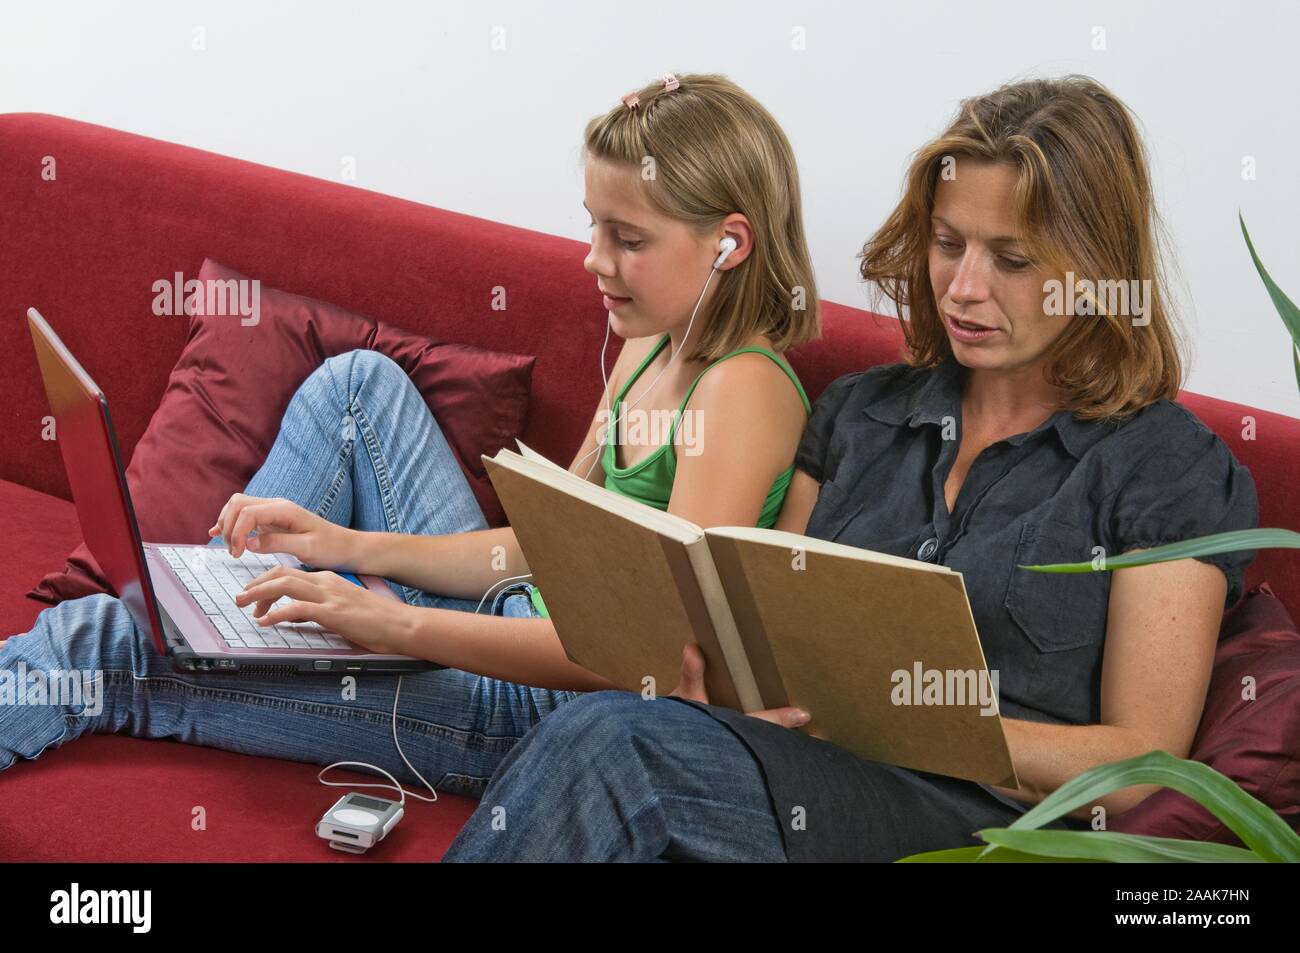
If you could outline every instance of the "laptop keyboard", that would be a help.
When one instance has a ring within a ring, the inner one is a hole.
[[[160,546],[157,549],[229,646],[234,648],[347,649],[354,647],[342,637],[313,622],[281,623],[274,626],[260,626],[253,619],[254,605],[242,607],[235,604],[234,596],[243,591],[246,584],[280,562],[273,556],[246,552],[237,560],[225,550],[215,547],[191,547],[182,549]],[[274,605],[283,605],[293,601],[282,596]]]

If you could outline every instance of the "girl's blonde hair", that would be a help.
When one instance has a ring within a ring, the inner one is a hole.
[[[752,97],[724,76],[713,74],[678,74],[679,87],[667,92],[661,79],[636,92],[640,103],[633,109],[622,103],[587,123],[584,135],[586,155],[636,168],[650,204],[668,217],[685,223],[704,234],[716,228],[727,215],[738,212],[747,216],[753,231],[753,248],[748,258],[736,268],[719,272],[711,306],[699,315],[705,329],[686,360],[715,360],[759,334],[771,337],[775,351],[785,351],[820,335],[818,300],[802,219],[798,173],[791,146],[776,120]]]
[[[1145,326],[1132,326],[1129,315],[1105,313],[1105,302],[1083,288],[1097,315],[1071,318],[1048,353],[1047,380],[1068,395],[1063,407],[1086,419],[1126,416],[1161,398],[1176,398],[1182,377],[1181,341],[1167,308],[1159,222],[1153,200],[1146,152],[1131,114],[1116,96],[1090,77],[1075,75],[1013,83],[964,101],[947,130],[916,153],[909,168],[902,201],[863,248],[861,270],[909,319],[902,322],[909,365],[927,367],[939,363],[951,350],[931,287],[928,259],[936,185],[946,159],[965,159],[1008,164],[1019,172],[1014,201],[1019,236],[1032,262],[1064,282],[1067,272],[1099,289],[1098,281],[1150,281]]]

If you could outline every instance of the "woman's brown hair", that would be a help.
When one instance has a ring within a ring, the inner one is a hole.
[[[951,350],[931,287],[928,259],[936,185],[947,158],[1009,164],[1019,172],[1014,194],[1019,237],[1033,265],[1064,284],[1068,272],[1085,281],[1075,293],[1089,314],[1072,318],[1049,350],[1045,379],[1068,395],[1061,406],[1082,418],[1124,417],[1163,397],[1176,398],[1182,379],[1182,345],[1167,308],[1159,222],[1153,200],[1146,152],[1131,113],[1115,95],[1090,77],[1073,75],[1007,84],[988,94],[964,100],[947,130],[916,153],[908,170],[903,199],[862,250],[861,274],[895,304],[901,317],[909,364],[925,368],[939,363]],[[1091,292],[1102,282],[1150,281],[1144,324],[1134,327],[1127,313],[1107,313],[1105,300]]]
[[[753,248],[748,258],[737,267],[719,273],[710,309],[700,315],[705,329],[686,360],[714,360],[739,347],[755,335],[768,335],[779,353],[820,335],[818,299],[803,225],[798,174],[792,148],[777,122],[755,99],[724,76],[713,74],[678,74],[679,87],[667,92],[661,80],[636,91],[640,102],[634,110],[621,103],[588,123],[584,133],[585,155],[634,167],[643,183],[648,200],[656,209],[704,234],[716,228],[727,215],[738,212],[747,216],[753,231]]]

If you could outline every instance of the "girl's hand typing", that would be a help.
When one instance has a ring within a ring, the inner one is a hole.
[[[359,547],[359,532],[331,522],[286,499],[266,499],[236,493],[230,498],[209,533],[211,537],[222,536],[231,554],[238,558],[247,550],[259,553],[287,553],[310,565],[361,571],[354,563]]]
[[[327,571],[307,571],[278,565],[253,580],[234,599],[240,607],[254,604],[254,619],[261,626],[298,622],[314,622],[343,636],[358,646],[380,653],[407,654],[415,621],[415,608],[403,601],[385,598]],[[285,597],[294,600],[273,609],[272,604]]]

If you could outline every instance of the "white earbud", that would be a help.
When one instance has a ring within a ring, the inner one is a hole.
[[[737,247],[737,243],[736,239],[730,236],[725,236],[719,243],[719,247],[720,253],[712,266],[715,270],[721,267],[727,258]]]

